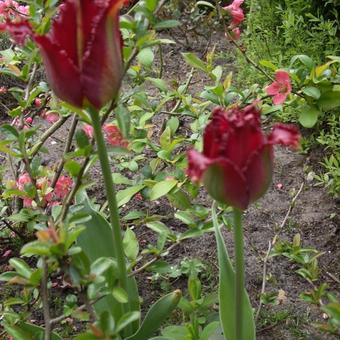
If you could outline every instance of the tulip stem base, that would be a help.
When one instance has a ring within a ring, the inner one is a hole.
[[[242,335],[243,327],[243,323],[244,287],[245,283],[244,272],[244,243],[243,239],[242,216],[242,212],[235,208],[234,211],[234,232],[235,254],[235,274],[236,272],[235,281],[235,319],[236,324],[235,331],[235,340],[243,340],[243,333]]]
[[[95,109],[89,109],[92,121],[96,143],[97,143],[97,151],[101,166],[105,186],[106,196],[107,196],[110,218],[114,248],[119,272],[120,284],[123,289],[127,292],[127,271],[121,230],[115,187],[112,177],[112,172],[102,130],[101,121],[99,114]],[[121,304],[122,308],[123,304]]]

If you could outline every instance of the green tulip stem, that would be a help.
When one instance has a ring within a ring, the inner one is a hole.
[[[235,208],[234,211],[234,232],[235,254],[235,270],[236,274],[235,283],[235,321],[236,325],[235,330],[235,340],[243,340],[242,335],[243,326],[243,322],[244,286],[245,282],[244,273],[244,252],[242,220],[242,212]]]
[[[98,112],[92,108],[90,111],[94,132],[95,138],[97,145],[97,151],[101,166],[103,175],[110,216],[110,220],[112,228],[112,234],[114,247],[118,268],[121,287],[127,292],[127,274],[125,257],[121,230],[114,182],[113,182],[109,159],[103,135],[100,116]]]

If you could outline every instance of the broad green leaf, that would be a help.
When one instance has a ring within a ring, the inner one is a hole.
[[[292,56],[291,62],[291,66],[298,60],[303,64],[309,69],[311,70],[315,65],[314,61],[308,56],[306,55],[297,55],[293,57]]]
[[[166,83],[165,80],[157,78],[155,78],[147,77],[146,79],[153,83],[159,90],[163,92],[167,92],[168,88]]]
[[[319,99],[321,94],[319,89],[316,87],[310,86],[308,87],[304,87],[302,90],[302,92],[308,96],[313,98],[315,99]]]
[[[166,149],[170,146],[171,142],[171,131],[170,127],[167,126],[163,132],[160,137],[160,145],[162,149]]]
[[[197,57],[195,54],[191,53],[182,53],[183,56],[186,62],[191,66],[204,72],[207,72],[207,64]]]
[[[299,117],[299,121],[301,125],[307,128],[311,128],[316,124],[318,117],[321,113],[319,109],[314,106],[305,105],[301,107],[300,106],[298,115]]]
[[[220,334],[220,338],[218,338],[218,334],[217,333],[220,328],[220,322],[216,321],[214,321],[207,325],[203,330],[200,336],[199,340],[218,340],[216,339],[224,340],[224,339],[223,335]]]
[[[64,166],[66,171],[70,173],[71,176],[76,177],[81,169],[81,165],[77,162],[73,160],[70,160],[66,162]]]
[[[165,180],[157,183],[151,188],[150,193],[150,199],[151,201],[156,200],[161,197],[165,195],[169,192],[177,185],[178,181],[175,179],[168,179],[170,180]]]
[[[153,63],[154,59],[154,54],[151,48],[145,48],[141,50],[137,56],[137,59],[142,65],[150,67]]]
[[[323,93],[317,102],[320,107],[325,111],[333,109],[340,106],[340,91],[328,91],[330,92]]]
[[[99,276],[101,275],[105,272],[111,267],[115,269],[115,271],[117,270],[117,266],[115,261],[111,258],[107,257],[99,257],[101,258],[97,258],[91,265],[91,269],[90,270],[92,275]]]
[[[8,334],[12,336],[15,340],[43,340],[44,338],[44,328],[32,324],[26,323],[22,323],[15,325],[11,325],[5,324],[4,327]],[[51,336],[51,340],[63,340],[59,335],[54,332],[53,332]]]
[[[138,255],[139,251],[139,245],[138,240],[134,232],[129,228],[127,228],[124,235],[123,242],[123,243],[125,254],[129,260],[134,261],[135,261]]]
[[[132,336],[127,338],[126,340],[147,340],[159,329],[161,325],[167,318],[174,309],[175,309],[179,302],[181,297],[181,293],[180,289],[175,291],[160,298],[155,304],[153,304],[147,313],[140,327],[136,333]]]
[[[130,201],[131,198],[145,187],[144,183],[140,185],[136,185],[120,191],[117,194],[117,201],[118,207],[120,207]]]
[[[162,331],[162,336],[163,336],[170,339],[175,340],[191,339],[190,333],[189,329],[185,326],[178,326],[172,325],[174,326],[169,326],[164,328]]]
[[[9,263],[16,271],[19,275],[27,279],[29,279],[33,272],[26,262],[21,259],[17,258],[11,258],[9,261]]]
[[[218,222],[215,207],[212,210],[212,215],[217,245],[219,269],[219,301],[220,319],[225,338],[229,340],[239,340],[235,338],[235,275],[224,241]],[[255,327],[252,309],[247,292],[244,290],[243,305],[243,340],[255,340]]]

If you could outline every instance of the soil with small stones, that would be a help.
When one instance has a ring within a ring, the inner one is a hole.
[[[326,322],[320,308],[304,302],[299,296],[302,292],[311,290],[312,285],[296,273],[297,265],[282,256],[265,258],[268,248],[275,236],[276,242],[284,240],[291,242],[296,234],[300,234],[303,248],[316,248],[322,254],[319,258],[320,279],[314,284],[327,283],[330,291],[335,292],[339,289],[339,219],[337,202],[328,195],[325,189],[315,186],[313,182],[306,181],[306,168],[316,166],[322,155],[315,153],[310,156],[300,154],[284,148],[276,148],[275,153],[275,169],[271,188],[263,198],[249,208],[244,216],[246,272],[246,283],[252,304],[256,311],[259,307],[260,294],[263,282],[264,259],[266,259],[266,293],[280,294],[280,304],[262,306],[258,322],[257,339],[335,339],[334,336],[321,333],[312,324]],[[229,71],[234,70],[233,53],[222,32],[212,32],[211,37],[203,37],[194,33],[184,36],[182,32],[174,30],[167,38],[176,38],[177,44],[164,48],[164,77],[170,81],[185,82],[190,70],[181,57],[181,52],[194,52],[203,58],[210,47],[215,46],[216,51],[221,51],[221,57],[217,62]],[[217,269],[216,246],[214,234],[210,233],[198,238],[185,241],[174,249],[166,258],[169,263],[177,264],[185,257],[201,259],[211,269],[213,286],[217,284]],[[122,215],[131,210],[146,210],[150,213],[169,217],[163,220],[173,231],[183,231],[186,227],[170,216],[175,212],[166,199],[161,199],[156,202],[145,202],[134,199],[122,210]],[[141,273],[137,277],[144,310],[161,295],[159,284],[150,284],[150,273]],[[68,124],[57,132],[54,139],[50,138],[47,142],[49,154],[44,155],[44,164],[53,166],[62,154]],[[105,196],[100,178],[101,172],[98,164],[91,169],[91,177],[95,182],[89,193],[102,203]],[[207,77],[196,71],[188,91],[197,95],[209,81]],[[135,229],[141,243],[149,243],[156,240],[155,235],[143,225]],[[0,244],[0,259],[7,250],[12,250],[12,256],[18,256],[18,249],[8,240]],[[233,234],[225,229],[223,233],[231,257],[233,257]],[[186,290],[185,278],[172,281],[172,287]],[[198,202],[207,206],[211,203],[202,188]],[[159,128],[167,119],[167,115],[158,115],[153,122]],[[190,119],[185,118],[182,125],[183,135],[187,133]],[[0,284],[0,296],[7,295],[5,286]],[[1,258],[1,273],[8,267]],[[294,204],[291,208],[292,199],[298,193]],[[285,317],[278,317],[283,313],[287,313]]]

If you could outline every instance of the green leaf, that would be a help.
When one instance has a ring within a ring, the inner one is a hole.
[[[335,108],[340,106],[340,91],[331,91],[322,94],[318,101],[318,105],[322,108],[320,109],[327,111]]]
[[[4,327],[7,333],[12,336],[15,340],[33,340],[31,339],[39,340],[43,339],[44,335],[44,328],[32,324],[26,323],[22,323],[15,325],[11,325],[5,324]],[[51,340],[63,340],[59,335],[53,332],[51,336]]]
[[[170,146],[171,142],[171,130],[169,126],[167,126],[163,132],[160,137],[160,144],[162,149],[166,149]]]
[[[50,255],[50,248],[48,244],[40,241],[33,241],[28,243],[23,246],[20,252],[23,256],[27,256],[28,257],[37,255],[39,256],[43,256]]]
[[[150,200],[152,201],[157,199],[165,195],[169,192],[177,185],[178,181],[175,179],[168,179],[170,180],[165,180],[157,183],[154,185],[150,191]]]
[[[96,276],[100,276],[110,268],[114,268],[117,273],[117,267],[116,263],[112,258],[106,257],[101,257],[99,258],[98,258],[92,263],[90,268],[91,274],[92,274]]]
[[[309,56],[305,55],[297,55],[293,57],[292,56],[291,62],[291,66],[298,60],[303,64],[310,70],[314,67],[315,67],[315,63],[314,62]]]
[[[220,324],[218,321],[214,321],[207,325],[203,330],[200,336],[199,340],[216,340],[221,339],[219,340],[224,340],[224,337],[221,335],[219,339],[216,334],[220,328]]]
[[[29,279],[33,272],[26,262],[18,258],[11,258],[9,261],[9,263],[16,271],[19,275],[27,279]]]
[[[215,9],[215,6],[211,3],[207,1],[197,1],[196,6],[205,6],[209,7],[213,9]]]
[[[154,28],[157,30],[172,28],[180,26],[181,24],[182,23],[177,20],[164,20],[154,25]]]
[[[130,132],[131,122],[131,118],[129,110],[127,110],[124,106],[120,105],[115,109],[115,116],[117,120],[118,124],[118,126],[124,138],[129,138]]]
[[[140,312],[133,311],[135,312],[131,312],[124,314],[118,322],[115,330],[118,334],[121,331],[131,323],[136,321],[139,320],[140,316]]]
[[[159,221],[152,221],[154,222],[150,222],[146,223],[146,226],[150,229],[154,231],[159,234],[164,234],[168,235],[172,234],[172,231],[163,223]]]
[[[141,50],[137,56],[137,59],[139,63],[145,66],[149,67],[153,64],[154,58],[154,54],[151,48],[143,48],[145,49]]]
[[[271,61],[265,60],[261,60],[259,61],[260,65],[261,65],[270,69],[274,71],[278,70],[277,69],[277,68]]]
[[[129,260],[134,261],[135,261],[138,255],[139,251],[139,245],[138,240],[134,232],[129,228],[127,228],[124,235],[123,241],[123,245],[125,254]]]
[[[189,329],[185,326],[178,326],[172,325],[174,326],[169,326],[164,328],[162,331],[162,336],[166,337],[168,339],[176,340],[191,339],[190,333]]]
[[[197,57],[195,54],[191,53],[182,53],[183,56],[185,61],[191,66],[202,71],[206,73],[207,71],[207,64]]]
[[[167,92],[168,90],[167,83],[163,79],[147,77],[146,79],[153,83],[159,90],[163,92]]]
[[[159,299],[156,303],[152,305],[150,309],[147,313],[143,321],[141,326],[136,333],[132,336],[127,338],[127,340],[147,340],[159,329],[161,325],[175,308],[178,304],[181,297],[181,293],[180,289],[166,295]]]
[[[314,106],[305,105],[301,107],[300,106],[298,116],[299,114],[299,121],[302,126],[306,128],[311,128],[316,124],[318,117],[321,112],[318,108]]]
[[[304,87],[302,90],[302,92],[308,96],[313,98],[315,99],[319,99],[321,94],[319,89],[315,87],[311,86],[307,87]]]
[[[64,166],[66,171],[68,171],[69,172],[71,176],[76,177],[81,169],[81,165],[77,162],[73,160],[70,160],[66,162]]]
[[[123,288],[119,287],[114,287],[112,291],[112,295],[119,303],[124,304],[128,303],[129,299],[129,297],[127,293]]]
[[[220,318],[225,338],[229,340],[235,340],[235,318],[235,275],[221,232],[218,222],[215,207],[212,210],[212,215],[217,245],[219,269],[219,300]],[[243,340],[255,340],[255,327],[252,309],[247,292],[244,289],[243,308]]]
[[[117,194],[117,201],[118,207],[120,207],[130,201],[131,198],[145,187],[144,183],[140,185],[136,185],[120,191]]]

